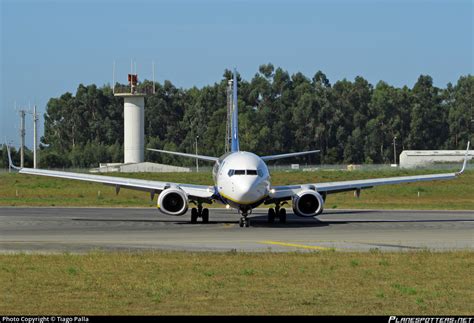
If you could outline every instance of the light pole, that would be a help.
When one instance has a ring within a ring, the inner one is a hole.
[[[38,115],[36,111],[36,105],[34,105],[33,116],[34,126],[34,130],[33,157],[34,159],[33,164],[33,168],[37,169],[37,127]]]
[[[198,142],[199,136],[196,136],[195,141],[196,157],[196,172],[198,172],[199,171],[198,158],[197,159],[198,151]]]
[[[394,157],[394,162],[395,166],[397,164],[396,153],[396,141],[397,137],[395,136],[394,136],[393,141]]]

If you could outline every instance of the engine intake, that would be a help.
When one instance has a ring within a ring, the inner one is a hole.
[[[323,210],[324,204],[324,200],[322,196],[316,191],[312,190],[304,190],[293,196],[293,210],[296,215],[302,217],[312,217],[321,214]]]
[[[188,198],[185,192],[179,188],[168,188],[160,193],[158,198],[157,205],[160,211],[165,214],[170,215],[178,216],[182,215],[186,213],[188,209]]]

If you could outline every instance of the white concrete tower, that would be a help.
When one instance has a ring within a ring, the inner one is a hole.
[[[115,96],[119,96],[124,98],[124,163],[140,163],[144,162],[144,148],[145,144],[144,139],[144,101],[145,93],[136,93],[136,88],[138,79],[136,74],[129,74],[129,81],[131,92],[129,93],[114,93]]]

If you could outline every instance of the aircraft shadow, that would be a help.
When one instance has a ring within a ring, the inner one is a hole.
[[[190,223],[189,217],[183,216],[183,220],[177,221],[170,217],[169,219],[155,219],[151,220],[149,219],[108,219],[86,218],[77,218],[71,219],[72,221],[87,222],[121,222],[144,223],[167,223],[181,225],[190,225],[203,224],[200,220],[196,224]],[[211,220],[205,225],[226,224],[238,224],[238,220],[232,220],[216,221]]]
[[[276,218],[274,223],[268,223],[267,215],[261,215],[254,215],[249,217],[252,227],[286,228],[311,227],[325,227],[334,225],[349,224],[363,224],[402,223],[446,223],[469,222],[474,223],[474,219],[464,219],[460,218],[452,219],[413,219],[415,220],[403,219],[398,220],[396,219],[391,220],[385,219],[363,220],[330,220],[326,219],[322,220],[313,218],[303,218],[297,217],[292,214],[288,214],[286,223],[281,223]],[[191,223],[189,219],[185,215],[182,220],[177,221],[172,218],[166,219],[109,219],[87,218],[75,218],[70,220],[84,222],[114,222],[118,223],[122,222],[131,223],[167,223],[177,225],[188,225],[192,226],[197,225],[206,225],[239,224],[238,217],[227,220],[212,220],[212,215],[210,220],[207,224],[203,224],[200,220],[195,224]]]
[[[394,223],[392,224],[403,223],[446,223],[469,222],[474,223],[474,219],[431,219],[405,220],[407,219],[399,220],[350,220],[334,220],[304,219],[297,218],[288,216],[286,223],[280,223],[276,219],[274,223],[268,223],[266,216],[258,216],[256,217],[251,217],[251,226],[254,227],[293,228],[300,227],[323,227],[348,224],[384,224]]]
[[[277,218],[274,223],[269,223],[267,217],[268,216],[255,216],[250,218],[251,223],[251,227],[257,227],[280,228],[298,228],[302,227],[306,228],[313,227],[326,227],[330,225],[330,223],[316,219],[311,218],[307,219],[302,219],[298,218],[288,217],[286,223],[281,223]]]
[[[327,215],[346,214],[353,214],[370,213],[376,213],[381,211],[373,210],[337,210],[331,209],[329,210],[325,210],[323,214]]]
[[[71,219],[72,221],[85,222],[98,222],[121,223],[166,223],[176,225],[187,225],[191,226],[200,225],[219,225],[228,224],[230,225],[239,223],[238,216],[233,217],[228,220],[214,220],[210,219],[208,223],[203,224],[199,219],[197,223],[191,223],[188,217],[184,216],[182,220],[177,221],[172,218],[163,220],[164,219],[109,219],[87,218],[77,218]],[[280,223],[276,219],[274,223],[268,223],[266,214],[265,216],[253,216],[249,217],[252,227],[282,227],[280,228],[289,227],[316,227],[327,226],[328,222],[322,222],[316,219],[311,218],[307,219],[302,219],[294,217],[291,217],[287,223]]]

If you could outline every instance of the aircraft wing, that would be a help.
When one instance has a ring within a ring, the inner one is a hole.
[[[18,168],[19,173],[26,174],[52,177],[59,178],[92,182],[113,186],[115,186],[117,194],[121,188],[131,189],[149,192],[153,199],[154,193],[159,193],[165,189],[174,186],[180,187],[190,198],[211,199],[215,192],[214,186],[198,185],[166,182],[128,178],[99,175],[77,173],[39,169],[27,168]]]
[[[154,195],[172,186],[180,187],[190,198],[209,200],[214,196],[215,190],[213,186],[186,184],[147,180],[108,176],[58,171],[29,168],[20,168],[13,165],[8,144],[7,146],[9,161],[9,166],[22,174],[26,174],[43,176],[67,179],[76,180],[99,183],[112,186],[115,186],[117,195],[121,188],[131,189],[149,192],[151,195],[152,200]]]
[[[405,176],[359,180],[333,182],[321,183],[315,183],[281,186],[273,186],[269,196],[274,199],[289,199],[303,189],[314,189],[321,193],[330,194],[348,191],[359,191],[377,186],[386,185],[418,182],[440,180],[446,180],[453,179],[462,174],[465,170],[468,158],[469,146],[469,142],[468,144],[463,165],[461,170],[459,172],[451,173],[434,174],[413,176]]]
[[[304,184],[283,186],[273,186],[274,193],[269,196],[276,199],[282,199],[286,197],[290,197],[297,193],[303,189],[310,188],[322,193],[330,194],[348,191],[353,191],[371,188],[375,186],[395,184],[418,182],[424,181],[443,180],[452,179],[456,177],[458,173],[447,173],[443,174],[424,175],[416,176],[407,176],[371,179],[361,180],[345,181],[308,184]]]

